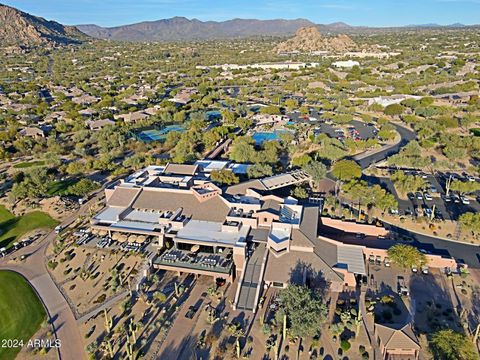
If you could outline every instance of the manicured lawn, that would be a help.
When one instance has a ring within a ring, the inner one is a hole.
[[[54,228],[58,223],[58,222],[45,213],[38,211],[28,213],[20,217],[16,217],[12,214],[4,207],[0,205],[0,228],[1,232],[0,237],[0,248],[10,246],[15,242],[20,240],[23,235],[35,229],[44,228]]]
[[[43,166],[45,165],[45,161],[38,160],[38,161],[25,162],[19,163],[13,166],[14,168],[19,169],[23,169],[32,167]]]
[[[13,272],[7,271],[0,271],[0,341],[3,339],[14,339],[23,340],[25,347],[30,338],[39,330],[42,323],[47,318],[45,310],[41,302],[34,291],[26,280],[21,276]],[[21,349],[19,348],[5,348],[0,346],[0,359],[5,360],[13,360]]]
[[[68,179],[68,180],[52,182],[48,185],[47,194],[49,196],[51,196],[64,195],[67,191],[69,187],[75,184],[80,180],[78,179]]]

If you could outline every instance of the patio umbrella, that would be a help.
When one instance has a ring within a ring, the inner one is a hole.
[[[118,233],[113,233],[112,238],[114,240],[118,241],[120,237],[120,234]]]
[[[129,243],[133,243],[137,241],[137,236],[135,235],[131,235],[130,237],[129,235],[128,241]]]
[[[146,236],[140,235],[138,235],[137,238],[137,242],[141,244],[145,243],[146,239]]]
[[[192,246],[190,251],[196,253],[194,252],[198,252],[200,250],[200,246],[198,245],[194,245]]]
[[[122,234],[120,234],[118,240],[119,242],[123,242],[127,241],[127,236]]]

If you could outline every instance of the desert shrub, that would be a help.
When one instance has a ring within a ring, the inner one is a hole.
[[[348,340],[342,340],[340,345],[342,350],[345,352],[349,350],[351,347],[351,345]]]
[[[106,299],[106,294],[102,294],[98,297],[97,298],[97,299],[92,302],[96,304],[99,303],[103,303]]]

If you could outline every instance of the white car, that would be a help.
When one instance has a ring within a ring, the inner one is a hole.
[[[427,192],[423,194],[425,195],[424,196],[425,200],[429,201],[433,200],[432,196]]]
[[[462,204],[467,205],[471,204],[470,203],[470,200],[466,197],[464,196],[462,196],[460,197]]]
[[[474,177],[471,175],[467,175],[466,177],[468,181],[472,182],[476,181],[475,177]]]
[[[418,271],[418,269],[416,265],[413,265],[412,267],[412,271],[413,273],[417,273]]]

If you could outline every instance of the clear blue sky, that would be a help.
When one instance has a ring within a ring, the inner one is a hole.
[[[181,16],[203,20],[225,20],[235,18],[253,18],[264,19],[283,18],[287,19],[306,18],[316,23],[328,23],[342,21],[352,25],[389,26],[432,23],[445,24],[457,23],[472,24],[480,23],[480,0],[0,0],[4,3],[30,13],[69,25],[92,23],[103,26],[113,26],[149,20],[155,20],[177,16]]]

